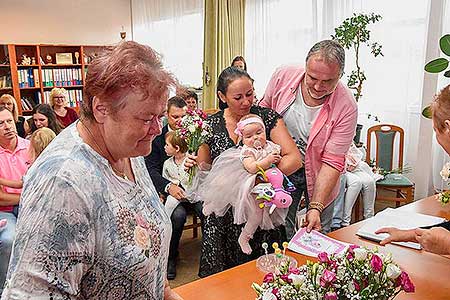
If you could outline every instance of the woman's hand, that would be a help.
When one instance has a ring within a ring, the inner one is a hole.
[[[403,230],[391,227],[387,227],[379,229],[375,232],[375,234],[386,233],[390,235],[379,243],[383,246],[385,245],[392,242],[410,242],[408,241],[416,242],[414,230]]]
[[[185,160],[184,165],[186,171],[187,171],[194,166],[197,165],[197,160],[198,156],[192,154],[188,154]]]
[[[170,288],[170,286],[167,280],[165,281],[164,294],[164,300],[182,300],[184,299],[180,296]]]
[[[316,209],[311,209],[307,212],[305,221],[302,225],[302,227],[305,227],[306,225],[306,229],[308,233],[312,231],[310,230],[315,230],[320,231],[321,229],[320,211]]]
[[[440,227],[434,227],[430,229],[421,229],[419,228],[415,230],[415,238],[420,244],[424,250],[437,254],[450,254],[450,233],[447,229]]]

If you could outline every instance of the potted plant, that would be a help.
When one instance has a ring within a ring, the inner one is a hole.
[[[381,49],[382,47],[379,43],[370,41],[370,32],[368,26],[381,20],[382,16],[372,13],[368,14],[360,13],[354,13],[353,16],[344,20],[341,25],[334,29],[335,33],[332,38],[341,44],[346,49],[353,49],[356,69],[352,71],[348,77],[347,86],[354,91],[355,100],[358,102],[362,96],[363,84],[367,78],[361,67],[360,60],[360,55],[361,47],[365,45],[369,48],[374,57],[383,56]],[[358,124],[356,134],[354,139],[355,143],[359,143],[361,128],[362,130],[362,125]],[[377,117],[369,114],[368,117],[378,121]]]
[[[426,64],[424,68],[426,72],[433,73],[439,73],[445,71],[443,75],[448,78],[450,78],[450,67],[447,71],[449,64],[449,60],[446,58],[436,58]],[[450,34],[445,34],[447,35],[442,36],[439,41],[440,49],[445,55],[450,57]],[[425,117],[431,119],[431,112],[429,104],[423,109],[422,114]]]

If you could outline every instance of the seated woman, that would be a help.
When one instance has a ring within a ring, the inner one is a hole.
[[[211,164],[222,153],[228,149],[236,147],[239,137],[235,130],[240,119],[250,113],[257,115],[263,120],[267,139],[281,146],[281,159],[278,164],[278,168],[286,175],[292,174],[301,167],[301,156],[280,115],[271,109],[253,106],[254,93],[253,88],[253,81],[246,71],[233,67],[228,67],[221,72],[217,82],[217,94],[221,102],[226,103],[228,107],[207,118],[211,127],[212,133],[207,142],[201,146],[196,157],[189,156],[185,164],[188,168],[194,165]],[[204,218],[199,277],[205,277],[249,261],[263,255],[264,251],[261,246],[262,242],[276,242],[281,243],[287,240],[284,226],[278,226],[271,230],[257,230],[249,244],[253,250],[251,255],[247,255],[242,251],[238,241],[243,225],[234,224],[234,211],[230,208],[223,216],[210,215]]]
[[[56,115],[50,105],[46,104],[39,104],[33,108],[33,112],[32,110],[33,121],[31,125],[31,130],[30,135],[39,128],[46,127],[50,128],[57,136],[61,132],[63,128],[57,119]]]
[[[374,216],[374,205],[376,194],[376,185],[373,172],[368,164],[362,160],[363,155],[353,142],[349,150],[346,155],[346,173],[345,173],[347,189],[344,200],[344,211],[343,215],[342,226],[346,226],[350,225],[352,210],[360,192],[362,191],[363,211],[363,215],[365,219]]]
[[[8,94],[5,94],[0,97],[0,105],[4,105],[8,111],[9,110],[13,115],[13,117],[15,122],[17,133],[20,137],[25,138],[28,133],[30,129],[27,122],[26,122],[24,117],[20,116],[19,117],[17,103],[14,97]]]
[[[247,67],[245,59],[244,60],[243,56],[236,56],[233,60],[230,66],[237,67],[246,71],[247,71]]]
[[[389,237],[380,242],[381,246],[392,242],[409,241],[418,242],[424,250],[438,254],[450,254],[450,222],[445,222],[429,229],[424,229],[420,228],[408,230],[402,230],[390,227],[380,229],[375,233],[388,233]],[[436,134],[436,139],[446,152],[450,154],[450,85],[446,85],[436,97],[431,106],[432,112],[433,128]]]
[[[67,106],[68,102],[68,91],[63,88],[53,88],[50,94],[49,101],[50,105],[53,109],[55,113],[58,120],[64,128],[66,127],[78,119],[78,115],[75,110]]]
[[[198,96],[194,91],[190,90],[189,90],[185,93],[187,94],[183,97],[187,105],[187,108],[192,110],[196,110],[198,106]]]

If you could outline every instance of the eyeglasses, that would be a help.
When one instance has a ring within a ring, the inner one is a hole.
[[[65,96],[54,96],[53,99],[65,99]]]

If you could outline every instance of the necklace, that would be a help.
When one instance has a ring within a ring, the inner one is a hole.
[[[97,142],[89,128],[80,120],[80,122],[87,132],[94,143],[101,155],[102,156],[106,159],[106,156]],[[107,160],[109,165],[115,173],[125,180],[129,180],[128,177],[125,172],[122,172],[113,167],[111,163]]]

